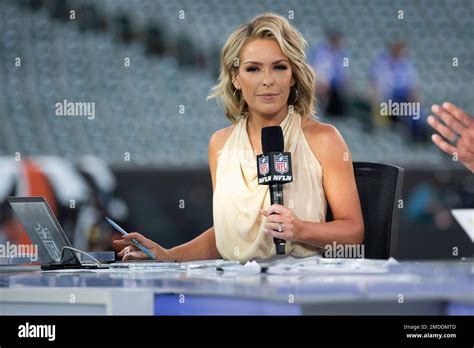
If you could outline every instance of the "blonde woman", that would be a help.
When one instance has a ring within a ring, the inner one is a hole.
[[[286,240],[286,254],[302,257],[318,254],[327,244],[362,244],[364,233],[364,226],[349,149],[336,129],[315,119],[315,74],[305,60],[306,41],[298,31],[283,17],[273,14],[262,14],[236,30],[227,40],[221,52],[221,69],[218,83],[211,92],[209,98],[219,98],[224,108],[226,116],[233,125],[213,133],[209,143],[208,155],[214,193],[213,200],[213,226],[191,241],[168,250],[135,232],[115,243],[123,249],[118,253],[124,260],[147,258],[129,241],[133,237],[153,251],[157,259],[183,261],[221,258],[245,262],[256,258],[261,259],[269,258],[275,255],[274,237]],[[285,185],[284,192],[286,206],[271,205],[268,186],[257,184],[256,155],[262,153],[261,128],[275,125],[282,126],[286,150],[292,153],[294,182]],[[332,209],[334,221],[324,222],[328,203]]]

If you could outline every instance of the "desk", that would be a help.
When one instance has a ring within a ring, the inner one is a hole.
[[[246,267],[232,262],[212,261],[198,263],[162,264],[156,268],[134,265],[129,268],[105,270],[83,270],[48,272],[32,269],[0,269],[0,315],[108,315],[272,315],[377,314],[425,315],[474,314],[474,268],[472,260],[440,262],[402,262],[379,260],[357,260],[317,259],[307,258],[303,264],[296,265],[294,260],[287,264],[284,260],[268,264],[251,264]],[[262,273],[260,266],[266,267],[267,273]]]

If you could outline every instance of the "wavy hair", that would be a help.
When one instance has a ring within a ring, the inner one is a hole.
[[[284,54],[289,60],[295,82],[294,88],[290,90],[288,101],[301,116],[315,116],[315,74],[313,69],[306,61],[306,53],[307,43],[302,34],[283,17],[272,13],[264,13],[256,17],[250,22],[241,26],[229,36],[221,51],[220,62],[220,72],[218,82],[211,90],[206,100],[215,98],[219,100],[223,107],[227,118],[235,124],[248,113],[248,106],[241,92],[234,87],[232,80],[238,72],[242,48],[249,42],[256,39],[268,39],[275,40]],[[295,89],[297,87],[297,96]]]

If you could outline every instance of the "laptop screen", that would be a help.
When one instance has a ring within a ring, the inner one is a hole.
[[[46,264],[60,262],[62,247],[71,245],[59,224],[50,209],[43,197],[11,197],[8,201],[19,220],[28,234],[33,244],[37,245],[38,249],[38,256],[41,263]],[[71,250],[65,249],[65,257],[68,259],[73,256]]]

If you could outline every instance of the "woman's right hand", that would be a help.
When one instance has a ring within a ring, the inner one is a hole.
[[[122,239],[116,240],[112,243],[117,247],[122,250],[118,254],[119,257],[122,257],[122,261],[131,260],[139,260],[150,259],[145,253],[140,250],[133,244],[132,239],[134,239],[140,243],[154,254],[157,260],[163,261],[164,260],[170,260],[169,250],[162,247],[158,244],[138,233],[134,232],[127,235],[128,236],[123,236]]]

